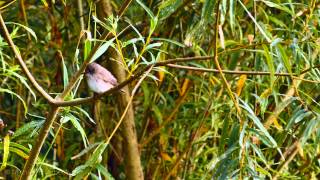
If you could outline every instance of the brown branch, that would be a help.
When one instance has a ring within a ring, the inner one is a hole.
[[[186,66],[171,64],[167,64],[166,66],[173,68],[183,69],[188,70],[204,72],[219,73],[221,72],[217,69],[201,68],[196,67]],[[221,69],[222,73],[227,74],[246,75],[270,75],[271,73],[272,72],[260,71],[246,71],[228,70],[222,70]],[[291,76],[290,73],[274,73],[275,76]]]
[[[31,179],[30,176],[30,175],[35,164],[37,160],[42,146],[44,142],[55,119],[56,119],[59,112],[59,108],[57,107],[52,107],[51,111],[48,115],[42,129],[41,130],[31,151],[27,160],[27,161],[24,166],[20,179],[21,180]]]
[[[18,62],[24,73],[27,77],[28,79],[31,83],[35,90],[51,104],[55,103],[54,102],[54,99],[40,86],[33,76],[24,62],[21,56],[13,42],[11,38],[7,28],[1,14],[1,10],[0,12],[0,24],[1,28],[3,31],[4,37],[12,49],[18,61]]]

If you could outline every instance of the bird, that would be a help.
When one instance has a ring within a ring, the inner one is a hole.
[[[92,62],[93,63],[88,64],[85,71],[85,78],[86,76],[88,86],[94,93],[101,94],[118,85],[117,79],[113,76],[113,74],[102,66],[96,63]]]

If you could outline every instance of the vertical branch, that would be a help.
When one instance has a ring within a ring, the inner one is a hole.
[[[41,148],[42,147],[47,136],[52,125],[58,114],[59,110],[59,108],[55,106],[50,107],[52,108],[40,132],[38,137],[37,138],[36,142],[29,155],[29,157],[23,169],[22,174],[20,177],[20,180],[26,180],[31,179],[30,174],[32,171],[38,158]]]

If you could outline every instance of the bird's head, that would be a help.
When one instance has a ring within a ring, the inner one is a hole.
[[[91,74],[91,75],[95,73],[96,70],[95,65],[94,63],[90,63],[92,64],[88,64],[85,71],[85,74]]]

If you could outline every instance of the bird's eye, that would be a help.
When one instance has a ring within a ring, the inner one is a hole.
[[[86,71],[88,73],[93,74],[95,72],[94,68],[90,65],[88,65]]]

